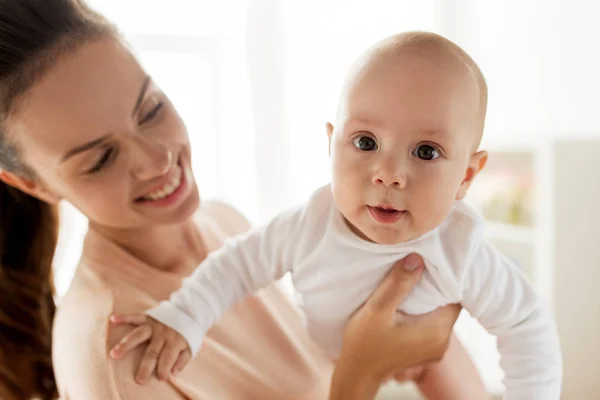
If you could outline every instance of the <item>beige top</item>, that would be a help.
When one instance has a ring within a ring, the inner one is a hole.
[[[134,373],[141,359],[143,348],[117,362],[108,357],[108,351],[132,327],[112,327],[107,319],[113,313],[140,312],[157,305],[181,285],[182,276],[153,268],[101,236],[90,231],[86,237],[82,259],[68,292],[61,301],[55,320],[53,342],[53,360],[61,398],[66,400],[183,399],[327,399],[333,365],[310,339],[303,326],[299,312],[277,286],[273,285],[244,300],[225,314],[224,318],[208,332],[199,355],[175,378],[163,383],[155,379],[142,387],[134,382]],[[207,203],[202,206],[198,219],[200,229],[209,250],[219,248],[225,238],[246,231],[249,227],[247,221],[233,209],[220,203]]]

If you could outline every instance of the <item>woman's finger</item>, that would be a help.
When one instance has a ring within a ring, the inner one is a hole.
[[[152,335],[152,331],[151,327],[147,325],[143,325],[135,329],[124,337],[123,337],[119,343],[112,348],[110,352],[110,356],[115,359],[119,359],[133,349],[142,344],[150,339]]]
[[[158,358],[160,357],[164,344],[164,339],[153,339],[148,347],[145,352],[144,356],[142,360],[136,377],[136,381],[140,384],[145,384],[149,379],[152,374],[155,370],[157,365]]]
[[[180,353],[179,357],[172,370],[172,374],[176,374],[183,370],[184,367],[188,364],[191,359],[191,352],[187,349]]]
[[[409,255],[395,264],[369,299],[365,305],[371,308],[375,311],[379,311],[394,313],[399,305],[410,292],[412,288],[419,278],[423,268],[423,262],[420,256],[414,253]]]
[[[117,325],[128,324],[137,326],[145,324],[148,320],[148,317],[144,314],[114,314],[110,316],[110,322]]]

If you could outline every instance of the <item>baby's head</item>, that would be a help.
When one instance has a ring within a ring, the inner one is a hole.
[[[443,37],[430,33],[413,32],[400,34],[384,40],[368,50],[355,62],[346,80],[340,100],[335,125],[327,124],[332,165],[332,188],[335,202],[354,231],[365,239],[384,244],[395,244],[416,238],[436,228],[449,214],[455,201],[463,198],[476,175],[485,165],[487,153],[478,150],[483,130],[487,100],[487,89],[485,81],[475,62],[459,47]]]

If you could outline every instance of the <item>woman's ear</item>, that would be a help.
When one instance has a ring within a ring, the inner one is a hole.
[[[465,197],[468,190],[475,178],[481,171],[485,167],[488,157],[488,151],[478,151],[470,157],[465,176],[459,188],[458,192],[456,196],[456,200],[461,200]]]
[[[59,202],[60,198],[46,190],[43,186],[37,183],[32,180],[10,172],[0,170],[0,181],[29,195],[51,204],[55,204]]]

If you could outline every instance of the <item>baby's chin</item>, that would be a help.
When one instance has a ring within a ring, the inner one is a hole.
[[[433,229],[415,229],[412,221],[407,220],[386,226],[381,224],[375,223],[369,219],[365,221],[364,216],[361,218],[356,218],[354,222],[345,217],[347,224],[353,233],[364,240],[374,243],[384,245],[395,245],[405,243],[419,238],[431,231]]]
[[[423,235],[418,232],[414,232],[410,229],[405,228],[385,227],[387,228],[379,227],[366,227],[359,230],[355,228],[353,229],[355,233],[363,239],[371,242],[383,245],[395,245],[405,243],[418,238]]]

